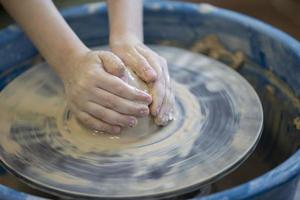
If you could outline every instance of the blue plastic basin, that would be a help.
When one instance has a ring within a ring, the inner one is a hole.
[[[208,35],[217,35],[225,47],[231,51],[240,50],[249,58],[239,72],[255,87],[263,102],[265,119],[265,126],[262,138],[253,157],[232,174],[215,184],[220,189],[216,189],[214,193],[204,197],[195,196],[195,198],[212,199],[293,199],[296,190],[300,172],[300,132],[293,123],[293,119],[300,116],[299,102],[300,92],[300,46],[299,42],[282,32],[270,26],[255,19],[230,11],[213,7],[205,4],[193,4],[173,2],[155,2],[145,3],[145,16],[144,25],[146,43],[155,44],[167,43],[189,49],[198,40]],[[0,88],[4,87],[8,82],[28,68],[37,54],[36,50],[28,39],[18,27],[13,25],[0,32]],[[62,11],[63,15],[74,30],[89,47],[108,44],[108,22],[105,4],[99,3],[70,8]],[[29,194],[19,192],[7,187],[0,185],[0,199],[28,199]],[[233,183],[223,186],[227,179],[231,178]],[[5,173],[4,169],[0,169],[0,173]],[[263,170],[260,165],[264,165]]]

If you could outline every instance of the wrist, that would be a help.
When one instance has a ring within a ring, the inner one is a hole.
[[[86,55],[91,50],[84,45],[83,46],[75,48],[66,49],[59,53],[61,55],[54,59],[52,63],[50,61],[49,63],[55,70],[61,79],[65,79],[71,72],[75,70],[77,64],[76,62]]]
[[[132,33],[124,33],[118,34],[114,33],[116,34],[110,34],[109,40],[109,44],[112,49],[115,47],[127,45],[133,45],[143,43],[143,38],[140,34]]]

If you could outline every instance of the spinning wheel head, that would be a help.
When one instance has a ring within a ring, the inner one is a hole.
[[[169,126],[161,128],[150,126],[146,130],[142,128],[132,135],[130,130],[119,137],[106,134],[92,134],[80,126],[66,108],[62,85],[58,78],[45,63],[34,66],[11,82],[0,94],[0,125],[2,132],[0,136],[0,153],[2,162],[8,169],[36,187],[58,195],[66,195],[76,197],[125,198],[142,197],[159,197],[165,195],[176,195],[188,192],[211,182],[221,177],[239,165],[253,151],[260,137],[263,119],[261,103],[253,88],[237,73],[220,63],[207,57],[176,48],[153,46],[156,51],[168,60],[170,73],[174,83],[176,94],[176,106],[175,119]]]

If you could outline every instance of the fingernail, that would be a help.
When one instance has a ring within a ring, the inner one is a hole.
[[[150,103],[152,102],[152,98],[149,94],[146,99],[147,103],[151,104]]]
[[[147,108],[142,108],[139,112],[141,116],[147,116],[149,113],[149,109]]]
[[[134,127],[137,123],[137,119],[135,118],[130,118],[129,121],[129,125],[130,127]]]
[[[151,103],[152,102],[152,98],[151,95],[148,94],[144,92],[142,92],[142,95],[148,103]]]

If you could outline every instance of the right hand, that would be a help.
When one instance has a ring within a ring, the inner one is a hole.
[[[153,117],[156,124],[160,126],[166,126],[169,122],[173,120],[174,116],[174,110],[175,100],[172,82],[171,82],[169,74],[168,67],[166,59],[162,57],[141,42],[139,38],[135,36],[123,36],[111,38],[110,43],[111,48],[114,53],[130,68],[143,80],[148,84],[149,89],[153,99],[152,105],[151,103],[150,107],[150,111]]]
[[[76,117],[78,121],[88,128],[97,131],[101,131],[115,134],[120,132],[123,127],[134,127],[137,123],[137,117],[147,116],[149,114],[149,110],[148,106],[152,100],[150,95],[129,85],[124,81],[122,79],[125,67],[121,60],[111,52],[105,51],[88,51],[67,61],[66,71],[61,76],[64,83],[66,98],[71,110]]]

